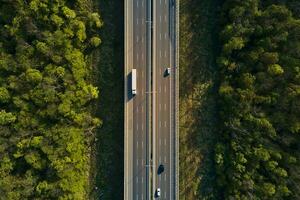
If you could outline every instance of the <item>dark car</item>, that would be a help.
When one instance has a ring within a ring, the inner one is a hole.
[[[164,77],[169,76],[171,72],[171,68],[166,68],[165,72],[164,73]]]
[[[175,0],[171,0],[171,5],[174,6],[175,4]]]
[[[162,164],[160,164],[157,171],[158,175],[164,172],[164,165]]]

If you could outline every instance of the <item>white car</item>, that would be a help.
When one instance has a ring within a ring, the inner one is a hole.
[[[160,197],[161,196],[161,192],[160,188],[157,188],[156,193],[156,197]]]

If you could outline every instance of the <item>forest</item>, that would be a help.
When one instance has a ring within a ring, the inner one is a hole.
[[[97,33],[103,24],[98,13],[93,11],[92,3],[87,0],[18,0],[14,1],[6,0],[0,0],[0,7],[0,143],[0,199],[6,200],[29,199],[87,199],[89,182],[90,144],[94,137],[94,130],[102,124],[101,119],[95,118],[90,105],[98,96],[99,91],[90,79],[92,71],[90,60],[91,52],[102,42]]]
[[[82,200],[94,198],[119,199],[123,197],[123,113],[123,51],[123,18],[114,16],[123,14],[123,0],[97,1],[87,0],[0,0],[0,200],[38,199]],[[180,199],[261,200],[295,200],[300,198],[300,0],[180,0],[180,185]],[[97,7],[102,9],[100,17]]]
[[[219,141],[215,148],[215,163],[217,176],[216,180],[220,191],[219,199],[299,199],[300,195],[300,141],[300,27],[299,2],[294,1],[226,0],[222,6],[221,19],[222,29],[220,33],[221,53],[217,61],[219,68],[218,111],[220,119]]]

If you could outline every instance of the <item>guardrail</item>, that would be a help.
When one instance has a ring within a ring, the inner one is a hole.
[[[175,151],[176,155],[175,156],[176,161],[176,166],[175,168],[176,172],[175,188],[176,192],[175,197],[176,200],[179,200],[179,30],[179,14],[180,0],[176,0],[175,7],[176,11],[175,12],[175,33],[176,31],[175,38],[175,64],[176,70],[175,74],[176,78],[175,83],[176,87],[175,96],[175,122]]]
[[[152,172],[151,161],[152,135],[152,131],[151,133],[152,127],[152,120],[151,118],[153,113],[152,112],[152,81],[151,77],[152,65],[152,0],[146,0],[146,6],[147,4],[146,11],[146,24],[147,22],[146,31],[146,69],[147,67],[146,74],[146,89],[147,93],[146,100],[146,104],[147,108],[146,113],[146,133],[147,141],[148,141],[146,145],[147,147],[147,153],[146,158],[148,167],[146,169],[147,199],[149,199],[150,200],[153,193],[151,189],[152,188],[151,183]]]
[[[171,38],[174,45],[173,58],[172,62],[174,62],[174,73],[173,80],[171,81],[174,86],[174,91],[172,91],[172,97],[174,101],[174,102],[171,101],[173,107],[171,115],[171,122],[172,120],[171,130],[174,131],[173,140],[174,145],[173,152],[173,157],[174,159],[173,164],[174,171],[172,175],[174,178],[173,186],[174,188],[173,192],[172,197],[174,200],[178,200],[179,198],[179,0],[176,0],[174,12],[172,14],[172,19],[174,20],[171,24],[171,30],[174,35],[172,36],[175,36]]]

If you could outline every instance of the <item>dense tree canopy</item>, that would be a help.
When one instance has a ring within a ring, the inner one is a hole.
[[[226,0],[224,6],[223,14],[224,22],[224,28],[220,35],[223,46],[221,55],[218,60],[221,78],[219,93],[220,115],[223,123],[221,141],[216,147],[216,153],[215,160],[217,168],[219,185],[223,192],[223,199],[296,199],[300,194],[299,166],[300,134],[300,26],[300,20],[294,17],[289,9],[283,5],[268,4],[262,5],[260,0]]]
[[[53,1],[45,0],[20,0],[14,1],[0,0],[0,189],[1,199],[13,200],[20,199],[86,199],[89,165],[89,143],[92,138],[93,129],[101,123],[99,119],[93,117],[89,108],[89,102],[98,97],[98,89],[90,83],[88,77],[92,70],[88,61],[90,50],[99,45],[101,41],[97,34],[97,29],[103,26],[98,14],[92,12],[88,1],[82,0],[57,0]]]

